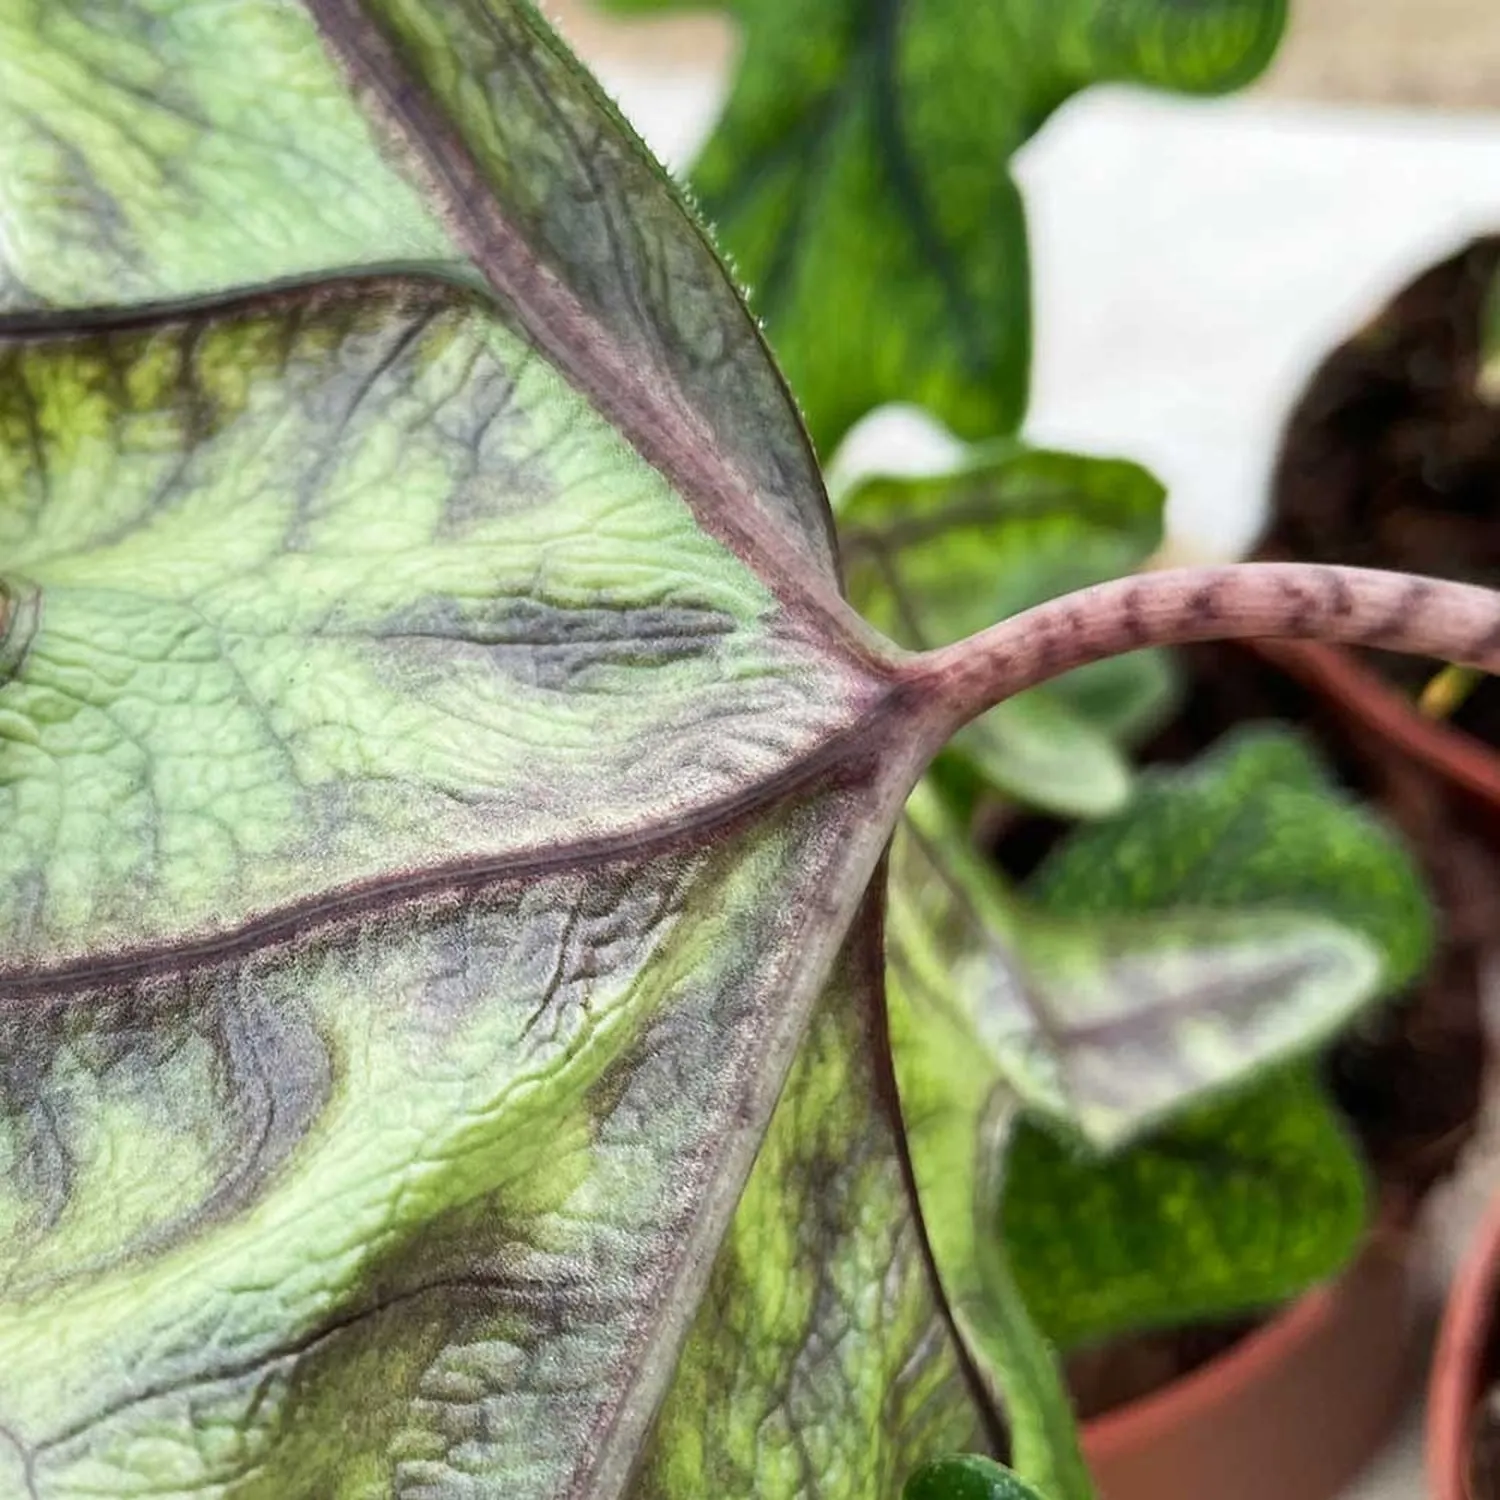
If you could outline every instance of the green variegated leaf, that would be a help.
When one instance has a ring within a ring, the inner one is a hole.
[[[1367,1222],[1365,1174],[1345,1130],[1310,1073],[1299,1068],[1158,1129],[1121,1154],[1100,1160],[1030,1125],[1021,1125],[1008,1153],[1003,1221],[1016,1281],[1044,1329],[1065,1346],[1088,1343],[1140,1328],[1240,1313],[1287,1298],[1342,1267]],[[1378,990],[1391,994],[1421,970],[1430,941],[1430,918],[1411,864],[1382,829],[1338,798],[1302,744],[1284,733],[1244,734],[1189,771],[1147,778],[1129,815],[1073,834],[1040,870],[1029,891],[1051,914],[1101,922],[1174,909],[1289,910],[1331,918],[1366,939],[1381,962]],[[1118,1059],[1138,1083],[1149,1072],[1124,1048]]]
[[[894,400],[926,406],[966,439],[981,440],[1017,427],[1025,405],[1030,347],[1029,269],[1023,208],[1007,161],[1069,97],[1095,82],[1133,82],[1193,93],[1217,93],[1248,81],[1268,60],[1284,24],[1285,0],[1068,0],[982,0],[833,0],[810,7],[783,0],[733,0],[728,8],[744,32],[741,61],[725,113],[691,175],[701,200],[747,282],[824,453],[867,411]],[[643,0],[611,0],[634,12]]]
[[[1307,1046],[1377,994],[1403,983],[1424,955],[1429,920],[1414,872],[1392,837],[1328,790],[1299,743],[1282,735],[1243,738],[1192,771],[1146,781],[1131,811],[1114,821],[1078,831],[1040,874],[1028,903],[1007,891],[927,784],[914,797],[894,850],[890,921],[892,1033],[918,1186],[936,1257],[956,1317],[1009,1397],[1018,1437],[1043,1455],[1056,1454],[1055,1413],[1031,1394],[1046,1389],[1044,1355],[1020,1291],[1053,1273],[1045,1258],[1066,1259],[1068,1248],[1048,1234],[1025,1236],[1021,1250],[1038,1257],[1019,1270],[998,1241],[1007,1159],[1027,1112],[1046,1116],[1098,1147],[1119,1148],[1155,1122]],[[1306,1114],[1290,1125],[1331,1155],[1313,1169],[1338,1185],[1317,1241],[1295,1268],[1329,1270],[1350,1245],[1350,1185],[1359,1175],[1340,1133]],[[1141,1235],[1178,1233],[1178,1206],[1143,1195],[1130,1220]],[[1229,1304],[1252,1302],[1286,1267],[1262,1270],[1258,1286],[1224,1290],[1234,1273],[1220,1265],[1218,1295]],[[1032,1171],[1025,1183],[1045,1198],[1042,1223],[1056,1218],[1051,1177]],[[1128,1301],[1140,1286],[1123,1291],[1113,1328],[1145,1311]],[[1072,1286],[1095,1266],[1086,1253],[1060,1277]],[[1016,1199],[1005,1210],[1019,1222],[1028,1212]],[[1045,1483],[1047,1475],[1022,1462],[1022,1473]],[[1214,1208],[1232,1215],[1235,1200],[1228,1194]]]
[[[758,1496],[892,1500],[910,1467],[996,1433],[994,1407],[950,1327],[978,1328],[970,1286],[948,1280],[953,1201],[926,1236],[897,1098],[873,944],[883,882],[871,883],[908,791],[954,728],[1052,664],[1043,623],[917,659],[872,631],[840,597],[828,504],[796,412],[729,278],[681,197],[525,0],[0,0],[0,1494],[46,1500],[143,1495],[246,1500],[617,1500],[751,1485]],[[935,1007],[914,981],[892,1015],[921,1177],[945,1150],[973,1215],[999,1198],[975,1171],[1002,1075],[1026,1101],[1119,1134],[1200,1083],[1229,1076],[1222,1025],[1195,1036],[1135,1013],[1085,1016],[1060,1049],[1035,1027],[975,1028],[985,1008]],[[1491,666],[1500,629],[1477,595],[1417,609],[1410,585],[1322,579],[1316,600],[1269,573],[1236,604],[1177,579],[1157,602],[1161,640],[1218,625],[1443,648]],[[1232,913],[1143,944],[1178,995],[1215,963],[1238,982],[1307,949],[1309,928],[1239,928]],[[1056,917],[1017,925],[1038,994],[1077,1000],[1080,975],[1137,1001],[1136,952]],[[1303,965],[1270,1018],[1239,1029],[1256,1055],[1294,1047],[1369,948],[1325,921],[1326,965]],[[1017,1408],[1017,1461],[1044,1449],[1061,1500],[1087,1492],[1037,1344],[1012,1343],[1039,1398]],[[1164,1048],[1126,1098],[1088,1056],[1116,1023]],[[937,908],[917,884],[897,912],[908,970],[925,983]],[[1105,679],[1055,699],[1125,735],[1137,697]],[[998,972],[990,915],[961,923],[966,977]],[[905,880],[950,834],[928,823],[898,850]],[[1130,593],[1089,650],[1128,640]],[[925,1095],[944,1048],[959,1056],[953,1089]],[[1153,48],[1133,31],[1092,40],[1140,59]],[[984,909],[985,869],[955,877]]]
[[[554,372],[577,384],[644,456],[691,496],[719,501],[716,527],[737,529],[765,517],[785,544],[828,570],[831,530],[812,458],[776,371],[698,222],[589,77],[524,0],[138,0],[127,6],[7,0],[0,7],[0,140],[5,141],[0,311],[135,305],[350,269],[413,266],[490,289],[514,331],[535,343]]]
[[[880,669],[809,633],[754,566],[719,543],[572,387],[469,296],[434,284],[344,282],[93,332],[13,333],[0,352],[0,484],[9,617],[0,715],[5,1035],[0,1415],[39,1496],[232,1486],[240,1495],[494,1488],[535,1495],[618,1493],[661,1392],[804,1012],[878,853],[904,785],[861,776],[806,787],[807,768],[871,725]]]
[[[986,621],[1013,615],[1046,599],[1134,570],[1161,544],[1164,490],[1147,472],[1130,462],[1008,447],[975,454],[967,466],[949,474],[919,478],[878,477],[862,483],[839,504],[839,529],[851,598],[870,622],[911,649],[923,649],[969,636]],[[1098,816],[1117,810],[1130,794],[1131,774],[1121,743],[1150,726],[1171,701],[1173,680],[1161,653],[1137,652],[1096,664],[1000,704],[961,731],[947,751],[995,791],[1064,815]]]
[[[1019,1291],[1044,1333],[1063,1348],[1074,1348],[1138,1330],[1208,1321],[1280,1304],[1340,1269],[1356,1249],[1368,1225],[1367,1176],[1342,1122],[1305,1067],[1257,1082],[1249,1091],[1199,1106],[1122,1152],[1100,1159],[1055,1132],[1023,1125],[1009,1148],[1001,1224]]]
[[[729,280],[670,185],[527,6],[154,2],[113,9],[0,0],[0,225],[0,1492],[51,1500],[89,1495],[625,1497],[690,1333],[712,1350],[709,1303],[751,1230],[724,1239],[807,1021],[932,735],[929,707],[896,686],[897,658],[838,598],[827,505],[794,413]],[[973,1437],[984,1416],[956,1371],[868,1056],[843,1057],[823,1029],[744,1211],[750,1225],[805,1196],[818,1151],[858,1137],[865,1154],[845,1201],[870,1190],[880,1212],[828,1218],[785,1271],[847,1297],[872,1264],[889,1271],[890,1306],[847,1338],[845,1364],[803,1379],[808,1356],[763,1300],[746,1312],[768,1360],[692,1437],[733,1449],[749,1412],[797,1389],[819,1392],[831,1429],[815,1482],[830,1493],[874,1420],[910,1408],[857,1496],[895,1494],[909,1466]],[[880,1015],[867,962],[837,990],[835,1038],[868,1038]],[[670,1418],[651,1461],[681,1462]]]
[[[877,910],[865,911],[791,1074],[714,1273],[661,1421],[640,1490],[642,1500],[701,1500],[705,1496],[796,1497],[827,1493],[859,1497],[897,1494],[903,1478],[932,1453],[971,1445],[977,1436],[951,1331],[933,1297],[922,1236],[909,1196],[888,1055],[870,1021],[866,997],[881,991],[883,959]]]

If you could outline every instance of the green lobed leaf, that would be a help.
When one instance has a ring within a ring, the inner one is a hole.
[[[1365,1173],[1346,1131],[1309,1072],[1300,1070],[1261,1081],[1239,1096],[1200,1108],[1113,1157],[1094,1159],[1052,1134],[1022,1125],[1008,1155],[1003,1221],[1014,1274],[1039,1322],[1059,1343],[1072,1346],[1151,1326],[1224,1316],[1282,1301],[1340,1269],[1356,1246],[1366,1223]],[[1175,907],[1282,908],[1325,914],[1366,937],[1382,958],[1381,994],[1399,989],[1421,969],[1430,944],[1430,915],[1411,862],[1388,832],[1336,794],[1303,744],[1287,734],[1262,731],[1241,735],[1189,770],[1148,777],[1131,812],[1112,823],[1077,831],[1039,871],[1031,890],[1048,911],[1103,918]]]
[[[838,598],[826,501],[793,409],[728,278],[669,183],[526,4],[151,0],[113,9],[0,0],[0,203],[0,1289],[0,1491],[53,1500],[92,1495],[622,1497],[632,1493],[686,1341],[713,1342],[706,1292],[743,1251],[730,1226],[784,1080],[922,756],[912,707],[893,692],[893,655]],[[831,1293],[868,1263],[888,1264],[897,1323],[863,1322],[816,1384],[834,1432],[820,1486],[869,1434],[870,1410],[914,1403],[876,1476],[893,1496],[907,1467],[972,1435],[982,1411],[958,1388],[909,1216],[822,1220],[801,1249],[827,1261]],[[888,1113],[851,1060],[840,1116],[829,1115],[810,1060],[752,1194],[747,1224],[807,1191],[802,1147]],[[774,1332],[775,1301],[750,1300],[751,1339],[785,1355],[723,1395],[709,1425],[656,1439],[654,1465],[678,1443],[734,1443],[748,1412],[807,1389],[805,1356]],[[893,1209],[888,1136],[850,1182]],[[840,1003],[875,1016],[879,997],[846,977]]]
[[[912,650],[945,644],[1052,597],[1132,571],[1160,546],[1165,491],[1146,471],[1130,462],[1007,446],[976,451],[967,466],[952,473],[920,478],[877,477],[858,485],[839,506],[839,533],[851,599],[871,623]],[[959,759],[992,790],[1067,816],[1099,816],[1118,810],[1129,794],[1132,773],[1121,746],[1161,714],[1173,695],[1169,664],[1160,652],[1136,652],[1091,666],[1003,702],[960,731],[944,756]]]
[[[748,284],[821,451],[827,454],[860,416],[889,401],[923,405],[968,440],[982,440],[1018,427],[1026,401],[1030,343],[1029,273],[1024,212],[1008,160],[1068,98],[1094,82],[1130,82],[1194,93],[1217,93],[1247,83],[1269,59],[1285,22],[1285,0],[1207,0],[1186,7],[1177,0],[995,0],[961,6],[949,0],[843,0],[806,7],[777,0],[736,0],[728,8],[742,30],[743,48],[729,103],[691,175],[701,202]],[[624,0],[624,9],[639,13],[642,0]]]

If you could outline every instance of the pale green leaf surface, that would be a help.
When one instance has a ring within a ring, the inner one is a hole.
[[[813,804],[768,815],[755,833],[645,861],[591,862],[549,878],[476,881],[370,915],[334,920],[298,940],[181,972],[72,990],[63,1004],[8,1028],[4,1294],[0,1301],[0,1424],[26,1454],[38,1495],[473,1493],[552,1496],[617,1492],[623,1455],[588,1437],[601,1420],[638,1430],[672,1371],[673,1326],[692,1312],[691,1242],[725,1159],[754,1141],[744,1118],[774,1023],[761,998],[800,976],[817,918],[790,929],[763,893],[786,892],[809,916],[847,857],[839,809]]]
[[[975,452],[965,466],[947,474],[918,478],[878,477],[858,485],[839,505],[839,529],[851,599],[873,624],[912,650],[946,644],[1052,597],[1130,572],[1160,545],[1165,491],[1148,472],[1129,462],[1008,446]],[[1131,772],[1120,743],[1145,729],[1171,700],[1170,668],[1160,652],[1137,652],[1089,667],[1000,704],[960,731],[945,755],[960,758],[994,791],[1062,815],[1099,816],[1118,810],[1130,794]]]
[[[699,1500],[708,1494],[786,1500],[812,1495],[861,1499],[898,1494],[903,1478],[926,1459],[977,1440],[951,1333],[936,1303],[901,1161],[893,1097],[867,1001],[883,984],[878,914],[870,909],[854,932],[784,1091],[695,1324],[638,1491],[641,1500]]]
[[[615,1500],[628,1494],[788,1068],[919,762],[909,725],[892,717],[889,652],[836,597],[826,503],[792,407],[726,275],[672,188],[527,5],[151,0],[112,11],[0,0],[7,71],[0,149],[5,315],[0,335],[0,1490],[48,1500],[97,1496]],[[873,1407],[911,1401],[911,1433],[965,1442],[976,1410],[953,1382],[905,1231],[882,1217],[839,1224],[831,1287],[873,1263],[891,1266],[894,1325],[859,1323],[829,1401],[827,1463],[855,1452]],[[797,1152],[768,1158],[763,1203],[805,1192]],[[894,1438],[877,1474],[889,1495],[930,1448]],[[858,1089],[816,1109],[830,1140],[869,1114]],[[732,1442],[744,1414],[730,1402],[703,1436]],[[858,1177],[892,1202],[887,1159]]]
[[[1194,93],[1216,93],[1248,81],[1268,59],[1283,28],[1285,0],[1061,0],[1040,6],[1031,0],[836,0],[808,7],[781,0],[736,0],[726,7],[743,29],[743,51],[725,112],[691,175],[703,205],[746,281],[821,450],[827,454],[861,415],[891,400],[924,405],[967,440],[985,439],[1017,427],[1025,405],[1030,347],[1029,274],[1024,213],[1008,160],[1066,99],[1093,82],[1134,82]]]
[[[265,0],[141,0],[103,6],[83,0],[0,0],[0,310],[133,304],[210,293],[344,268],[412,261],[458,264],[448,236],[421,198],[382,161],[368,123],[354,105],[303,6]]]
[[[859,686],[778,612],[763,580],[696,525],[689,509],[542,359],[461,296],[430,285],[353,283],[319,293],[65,343],[20,341],[0,352],[0,554],[11,590],[40,589],[44,608],[0,708],[6,774],[0,781],[0,910],[8,960],[68,958],[78,942],[128,947],[235,927],[260,913],[415,864],[517,856],[563,837],[607,840],[665,813],[688,791],[696,805],[723,802],[852,721]],[[691,785],[662,779],[661,764],[679,764]]]

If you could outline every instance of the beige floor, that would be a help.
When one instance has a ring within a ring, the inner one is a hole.
[[[1260,89],[1283,97],[1426,105],[1454,108],[1500,108],[1500,0],[1292,0],[1292,24],[1280,55]],[[590,0],[543,0],[544,6],[586,54],[661,65],[688,61],[713,66],[727,58],[733,47],[733,31],[723,6],[681,7],[676,13],[625,20],[605,16]]]
[[[1494,0],[1292,0],[1292,26],[1283,50],[1261,88],[1291,97],[1441,106],[1453,108],[1500,108],[1500,5]]]

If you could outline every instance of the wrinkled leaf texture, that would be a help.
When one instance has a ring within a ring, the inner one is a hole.
[[[529,6],[482,0],[0,0],[0,1448],[0,1495],[288,1497],[892,1495],[919,1460],[982,1436],[911,1208],[879,1022],[878,901],[863,896],[920,760],[919,708],[892,691],[895,657],[839,599],[825,495],[795,413],[736,291],[670,184]]]

